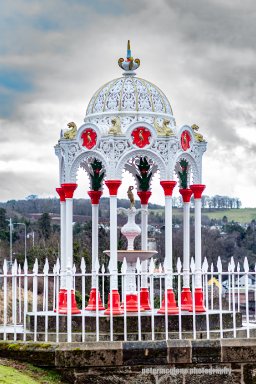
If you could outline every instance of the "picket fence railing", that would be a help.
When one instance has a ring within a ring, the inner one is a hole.
[[[4,260],[0,281],[0,339],[5,340],[42,341],[46,342],[51,341],[89,341],[118,340],[124,341],[131,340],[166,340],[171,338],[182,339],[241,337],[250,337],[256,334],[256,267],[250,271],[246,256],[242,266],[231,258],[226,271],[223,270],[220,256],[215,267],[204,259],[202,267],[202,285],[204,297],[205,313],[196,313],[194,299],[191,312],[181,311],[181,296],[183,277],[182,264],[179,258],[172,274],[173,286],[179,311],[177,315],[168,315],[167,311],[163,314],[156,313],[164,300],[167,309],[167,292],[165,288],[165,283],[167,276],[162,265],[156,267],[153,258],[149,263],[147,272],[142,272],[138,259],[135,272],[138,292],[140,288],[142,275],[147,275],[150,296],[151,310],[147,311],[140,310],[140,301],[138,307],[138,312],[131,313],[126,311],[126,279],[128,272],[123,265],[118,275],[118,284],[120,296],[124,304],[122,315],[116,316],[111,312],[107,315],[100,311],[97,303],[95,312],[85,310],[91,288],[92,273],[86,272],[86,266],[83,258],[79,268],[73,267],[72,275],[66,276],[70,283],[68,290],[68,309],[67,314],[60,314],[58,298],[60,287],[60,267],[58,259],[51,272],[47,259],[40,274],[37,259],[32,270],[28,269],[27,260],[22,267],[15,261],[10,269]],[[105,265],[97,265],[96,286],[105,307],[107,306],[108,296],[112,274]],[[81,310],[80,314],[72,314],[71,307],[71,290],[75,290],[77,303]],[[195,264],[192,258],[190,272],[191,291],[194,292],[195,284]]]

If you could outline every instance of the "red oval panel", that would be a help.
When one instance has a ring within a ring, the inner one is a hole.
[[[84,130],[81,136],[81,137],[83,141],[82,145],[88,149],[92,149],[96,144],[97,140],[97,134],[92,128],[88,128]]]
[[[190,147],[191,137],[189,131],[186,130],[182,132],[181,137],[181,146],[184,151],[187,151]]]
[[[133,138],[133,144],[134,144],[140,148],[142,148],[145,146],[150,144],[150,142],[149,140],[151,136],[151,133],[147,128],[143,127],[138,127],[132,131],[131,135]]]

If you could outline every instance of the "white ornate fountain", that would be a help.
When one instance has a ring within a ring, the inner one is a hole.
[[[134,199],[131,187],[129,187],[128,192],[128,197],[130,198],[131,204],[130,208],[118,208],[118,213],[124,213],[128,218],[127,223],[121,228],[121,232],[126,238],[128,243],[127,250],[117,250],[118,260],[127,264],[125,281],[126,299],[126,312],[134,312],[138,311],[138,295],[136,281],[136,265],[138,258],[141,264],[141,262],[150,258],[158,252],[154,250],[134,250],[134,242],[135,238],[141,234],[141,228],[136,224],[135,219],[136,215],[140,212],[145,210],[141,209],[136,209],[134,206]],[[110,251],[108,250],[103,252],[110,256]],[[143,311],[144,309],[141,305],[139,310]]]

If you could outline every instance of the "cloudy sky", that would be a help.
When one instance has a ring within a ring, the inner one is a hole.
[[[203,169],[203,181],[207,186],[207,195],[219,194],[240,197],[244,206],[256,206],[256,61],[256,0],[131,0],[127,1],[109,0],[14,0],[10,1],[0,0],[0,127],[1,131],[0,172],[0,201],[23,198],[31,193],[41,196],[56,196],[55,189],[58,184],[58,162],[53,149],[59,137],[59,133],[69,121],[75,121],[79,127],[83,122],[87,105],[94,92],[104,83],[122,74],[116,63],[118,58],[125,55],[127,39],[131,39],[133,55],[142,59],[138,75],[158,85],[169,98],[178,125],[197,123],[208,142],[208,149],[204,156]],[[79,171],[79,189],[76,196],[86,196],[87,181]],[[151,200],[160,202],[157,194]]]

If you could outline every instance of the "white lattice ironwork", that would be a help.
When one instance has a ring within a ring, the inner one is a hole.
[[[206,149],[206,144],[201,134],[198,134],[197,129],[186,125],[179,128],[176,125],[171,106],[167,98],[161,90],[153,84],[136,76],[134,71],[139,65],[139,60],[132,62],[132,66],[124,63],[120,58],[119,66],[125,71],[122,77],[113,80],[99,88],[90,101],[87,108],[84,124],[78,129],[74,135],[67,135],[62,132],[58,144],[54,147],[60,163],[60,183],[75,183],[78,167],[87,160],[94,157],[101,161],[104,167],[106,179],[121,179],[127,161],[132,157],[146,156],[153,160],[160,173],[160,180],[172,179],[180,159],[186,159],[189,164],[189,171],[193,178],[193,183],[201,183],[202,156]],[[143,133],[150,133],[147,144],[141,145],[135,140],[133,133],[140,128],[144,129]],[[127,63],[131,62],[130,57]]]
[[[160,180],[172,179],[175,168],[180,159],[186,159],[189,163],[194,183],[201,183],[202,173],[202,156],[206,149],[206,143],[195,141],[193,131],[190,127],[184,127],[176,134],[164,137],[158,135],[154,126],[143,120],[142,122],[132,123],[127,129],[125,134],[116,135],[104,134],[100,135],[101,127],[96,124],[91,124],[82,125],[74,139],[70,140],[61,137],[58,143],[55,147],[56,154],[59,158],[60,166],[60,183],[74,183],[79,166],[87,159],[95,157],[102,162],[106,171],[106,179],[121,179],[123,170],[127,161],[132,157],[139,157],[146,156],[154,161],[160,173]],[[150,131],[151,135],[151,140],[149,144],[142,148],[133,143],[132,130],[142,127]],[[83,131],[91,128],[97,132],[97,141],[94,147],[89,149],[82,145],[81,138]],[[190,148],[185,151],[181,146],[181,136],[185,129],[187,131],[191,132],[192,142]]]

